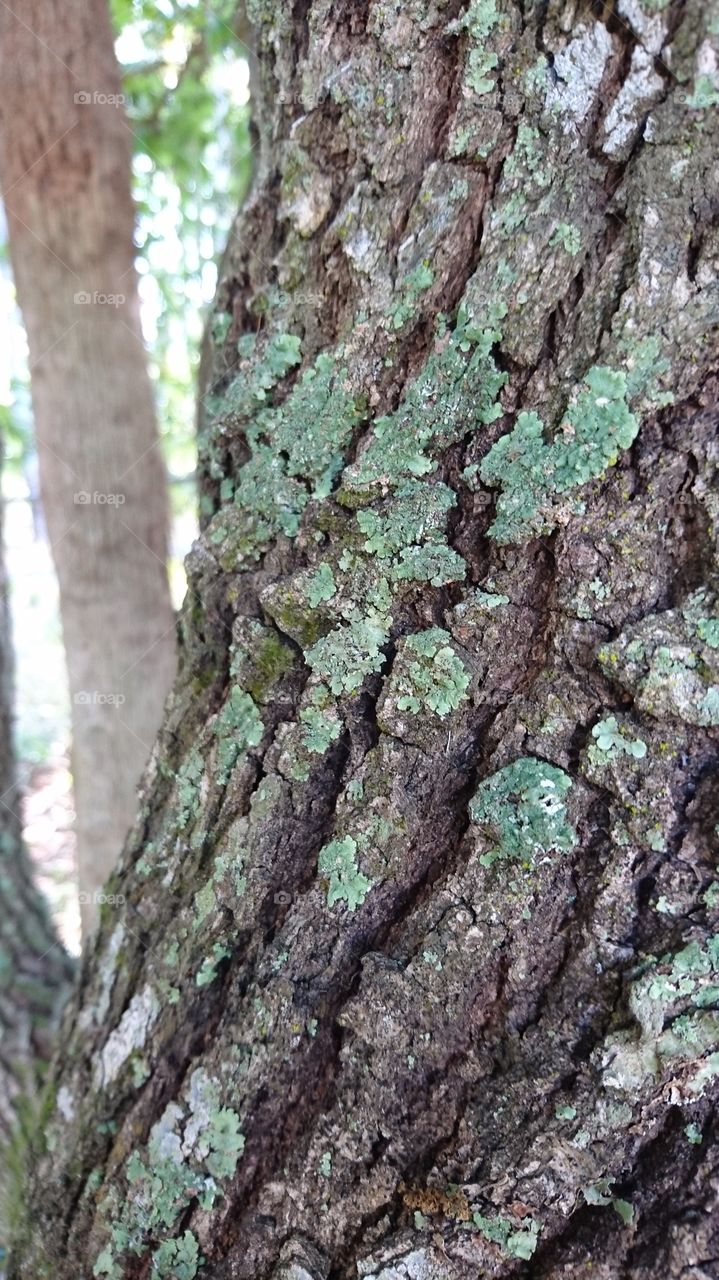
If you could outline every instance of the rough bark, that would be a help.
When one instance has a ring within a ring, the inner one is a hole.
[[[116,861],[136,808],[136,787],[156,733],[175,668],[174,622],[166,574],[167,504],[152,393],[141,332],[133,244],[134,212],[130,189],[131,139],[122,103],[121,84],[105,0],[31,1],[18,10],[5,4],[0,11],[0,161],[16,290],[28,336],[34,416],[43,504],[60,586],[60,603],[70,682],[79,875],[83,929],[87,933],[97,915],[97,896]]]
[[[179,679],[120,869],[126,906],[106,919],[62,1038],[59,1109],[30,1196],[32,1226],[18,1245],[13,1277],[206,1275],[214,1280],[319,1280],[502,1277],[706,1277],[717,1274],[717,900],[715,854],[719,628],[716,609],[717,175],[712,163],[717,18],[702,4],[602,7],[512,3],[362,4],[323,0],[283,8],[255,1],[263,91],[258,111],[263,157],[254,193],[238,222],[217,306],[214,390],[202,437],[206,525],[190,559]]]
[[[59,1013],[70,988],[73,966],[56,935],[43,898],[34,884],[23,840],[13,741],[13,671],[11,633],[4,562],[0,508],[0,1268],[21,1191],[18,1181],[26,1150],[39,1114],[42,1089]]]

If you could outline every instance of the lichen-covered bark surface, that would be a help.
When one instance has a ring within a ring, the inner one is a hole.
[[[715,1102],[719,1086],[716,798],[719,655],[715,544],[719,195],[716,166],[719,30],[717,5],[619,0],[616,7],[478,0],[468,4],[324,0],[286,6],[253,0],[261,76],[258,183],[235,231],[214,319],[214,365],[202,436],[204,531],[190,559],[181,674],[121,869],[125,908],[108,912],[62,1036],[58,1099],[12,1276],[211,1277],[215,1280],[438,1280],[477,1277],[713,1277],[719,1255]]]

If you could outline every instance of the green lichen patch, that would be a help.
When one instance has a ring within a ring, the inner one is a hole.
[[[315,695],[310,706],[303,708],[300,713],[300,720],[303,726],[302,739],[303,745],[308,752],[316,754],[325,754],[331,744],[339,738],[342,727],[342,721],[337,711],[328,698],[326,689],[322,688]]]
[[[487,866],[497,859],[516,859],[531,866],[537,857],[553,851],[569,851],[576,843],[576,833],[566,819],[565,798],[572,785],[572,779],[559,768],[533,757],[524,757],[501,769],[479,785],[470,804],[470,817],[491,839],[493,848],[479,859]]]
[[[601,648],[598,653],[599,662],[607,675],[632,692],[638,708],[658,719],[676,719],[690,724],[708,727],[719,724],[719,651],[714,645],[716,619],[709,611],[703,612],[707,599],[694,595],[683,610],[671,610],[648,617],[628,628],[615,640]]]
[[[186,1230],[181,1238],[164,1242],[152,1255],[152,1275],[170,1280],[194,1280],[201,1261],[197,1239],[190,1230]]]
[[[359,689],[367,676],[380,671],[384,661],[384,647],[388,642],[391,617],[371,607],[365,617],[357,610],[348,622],[340,625],[306,651],[305,656],[308,665],[329,687],[336,696],[353,693]]]
[[[656,959],[648,957],[644,974],[632,983],[629,990],[629,1008],[640,1029],[638,1037],[631,1032],[620,1032],[608,1039],[604,1056],[604,1083],[629,1093],[637,1092],[648,1077],[656,1077],[665,1070],[680,1074],[690,1095],[700,1096],[719,1070],[719,935],[708,935],[703,938],[695,938],[678,951]]]
[[[540,1232],[539,1224],[531,1219],[525,1219],[519,1228],[508,1219],[500,1215],[486,1216],[474,1212],[472,1219],[473,1226],[489,1241],[499,1245],[508,1256],[523,1260],[529,1260],[535,1252]]]
[[[435,627],[407,637],[400,643],[379,717],[380,723],[396,729],[397,712],[415,716],[429,712],[443,719],[459,707],[466,698],[470,677],[452,645],[452,638],[445,630]]]
[[[178,771],[177,778],[178,824],[181,828],[186,825],[197,809],[200,792],[200,786],[204,768],[204,763],[202,755],[197,747],[193,747]]]
[[[469,40],[464,82],[470,91],[480,97],[492,92],[496,85],[490,74],[498,64],[498,54],[487,46],[487,38],[498,24],[499,17],[494,0],[471,0],[466,12],[459,18],[451,22],[447,28],[448,33],[456,34],[467,33]]]
[[[455,506],[455,494],[445,484],[408,481],[400,486],[390,499],[377,507],[358,511],[356,521],[364,537],[363,548],[367,553],[384,561],[390,561],[403,555],[410,548],[427,543],[441,545],[445,542],[445,532],[448,512]]]
[[[625,754],[640,760],[646,755],[647,750],[646,743],[638,738],[631,737],[626,722],[620,724],[615,716],[609,716],[599,722],[592,728],[591,735],[594,741],[588,748],[588,757],[593,764],[600,765],[614,759],[619,755]]]
[[[419,296],[433,285],[434,276],[428,262],[421,262],[416,268],[407,275],[403,281],[396,301],[391,304],[389,312],[390,327],[394,330],[400,330],[415,314]]]
[[[235,515],[231,522],[228,513],[220,512],[220,529],[227,526],[236,562],[258,558],[277,533],[293,538],[298,533],[302,514],[311,500],[327,497],[342,466],[344,452],[362,415],[350,388],[348,372],[327,355],[321,353],[280,407],[258,407],[257,393],[251,405],[242,400],[242,415],[249,420],[244,432],[251,455],[240,470],[234,493]],[[274,363],[291,355],[286,352],[284,357],[276,355]],[[238,408],[229,403],[230,415]]]
[[[299,723],[285,726],[280,733],[281,751],[279,766],[281,773],[294,781],[307,782],[318,757],[324,756],[341,734],[343,726],[343,721],[338,709],[337,701],[325,684],[314,682],[311,678],[303,696],[303,703],[299,712]]]
[[[437,339],[435,348],[417,378],[411,383],[402,403],[394,414],[376,420],[368,444],[355,463],[343,473],[343,491],[372,491],[376,488],[393,488],[411,478],[424,475],[434,470],[433,455],[460,439],[468,432],[502,414],[497,398],[507,378],[497,367],[490,351],[500,335],[497,330],[478,327],[471,322],[466,311],[460,311],[454,332]]]
[[[596,365],[585,376],[585,385],[567,411],[552,441],[545,442],[545,425],[535,412],[520,412],[512,432],[497,441],[479,467],[484,484],[501,487],[496,516],[489,530],[490,537],[503,544],[519,541],[554,529],[561,513],[561,496],[599,477],[617,461],[620,450],[630,447],[640,426],[626,402],[627,388],[625,373]]]
[[[331,600],[336,593],[337,588],[332,568],[328,562],[323,561],[314,572],[309,575],[304,584],[304,590],[307,601],[311,608],[315,608],[321,603]]]
[[[220,1105],[220,1084],[199,1067],[191,1075],[185,1104],[175,1101],[168,1104],[159,1121],[152,1128],[146,1149],[132,1152],[125,1167],[127,1186],[123,1194],[114,1186],[100,1206],[101,1220],[107,1224],[108,1241],[94,1262],[93,1275],[119,1280],[127,1273],[122,1261],[128,1254],[143,1258],[151,1250],[152,1275],[175,1280],[192,1280],[202,1261],[194,1234],[186,1229],[180,1237],[174,1234],[186,1210],[194,1203],[209,1211],[220,1193],[218,1182],[232,1178],[245,1145],[236,1112]]]
[[[256,704],[263,705],[272,699],[277,685],[291,668],[296,660],[294,652],[275,629],[263,625],[255,620],[238,619],[233,630],[233,644],[231,652],[230,677],[244,690],[248,693]]]
[[[339,902],[345,902],[348,910],[352,912],[363,903],[372,885],[372,881],[360,872],[356,859],[358,848],[357,842],[350,835],[330,842],[320,852],[318,860],[318,874],[327,878],[327,902],[330,907]]]
[[[241,688],[234,687],[216,718],[213,729],[217,741],[216,774],[220,786],[226,783],[232,770],[240,757],[247,749],[259,745],[263,735],[264,727],[257,708],[251,696]]]

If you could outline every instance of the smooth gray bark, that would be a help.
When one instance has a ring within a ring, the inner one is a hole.
[[[86,937],[96,921],[103,884],[116,862],[136,808],[137,782],[151,750],[175,668],[175,629],[166,571],[168,504],[152,393],[141,329],[134,257],[134,210],[131,193],[131,143],[106,0],[26,0],[21,11],[4,4],[0,11],[0,167],[17,295],[28,337],[33,408],[43,505],[60,587],[60,605],[70,684],[79,883],[83,931]]]

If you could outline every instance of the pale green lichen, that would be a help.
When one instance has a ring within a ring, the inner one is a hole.
[[[253,407],[245,433],[251,456],[240,470],[234,497],[236,511],[232,535],[237,559],[257,558],[278,532],[292,538],[298,533],[301,515],[310,500],[327,497],[342,467],[344,452],[362,415],[347,387],[349,374],[325,354],[321,354],[280,407]]]
[[[169,1280],[194,1280],[201,1261],[197,1239],[190,1230],[186,1230],[180,1239],[164,1241],[152,1255],[152,1275]]]
[[[451,646],[451,636],[443,629],[435,627],[407,637],[404,642],[402,658],[393,669],[389,692],[397,699],[397,709],[416,715],[427,708],[443,719],[465,700],[470,678],[461,661]]]
[[[220,784],[224,784],[241,755],[249,748],[259,745],[265,728],[252,697],[241,688],[235,687],[231,691],[229,696],[214,722],[214,734],[218,740],[217,755],[217,777]]]
[[[227,946],[220,942],[214,942],[210,956],[205,957],[196,975],[195,980],[196,985],[200,987],[207,985],[215,979],[219,965],[223,959],[229,958],[231,952]]]
[[[403,282],[398,300],[390,306],[389,315],[391,326],[394,330],[399,330],[415,313],[419,295],[431,287],[434,279],[433,272],[427,262],[422,262],[411,272],[407,276]]]
[[[363,903],[367,894],[372,886],[372,881],[360,872],[356,859],[358,844],[350,835],[330,842],[320,852],[318,860],[318,871],[321,876],[328,877],[327,902],[330,907],[339,902],[345,902],[348,910],[352,912]]]
[[[581,232],[575,225],[564,222],[560,222],[557,227],[550,243],[560,245],[568,253],[572,256],[576,256],[581,251],[582,245]]]
[[[497,369],[490,351],[501,335],[496,329],[480,328],[471,322],[466,310],[460,308],[454,331],[439,342],[418,376],[410,385],[400,406],[394,413],[375,421],[369,443],[356,462],[344,471],[342,488],[350,493],[378,486],[395,488],[410,478],[424,475],[434,470],[435,464],[431,455],[454,443],[481,424],[493,421],[501,412],[497,397],[508,376]]]
[[[646,743],[638,738],[632,738],[628,736],[625,725],[620,726],[615,716],[609,716],[595,725],[592,730],[592,736],[596,741],[588,749],[589,759],[595,764],[600,764],[616,758],[619,754],[626,754],[638,759],[644,758],[647,751]]]
[[[336,696],[357,691],[361,686],[366,676],[380,671],[384,661],[383,649],[388,640],[391,618],[371,607],[364,618],[358,613],[346,624],[340,625],[305,652],[305,658],[312,670],[325,681]]]
[[[658,718],[677,718],[691,724],[710,726],[719,724],[719,654],[713,644],[715,618],[708,613],[706,595],[699,593],[689,599],[682,611],[672,610],[645,618],[598,651],[598,659],[605,673],[632,691],[638,709]]]
[[[331,565],[325,561],[320,564],[317,569],[305,582],[305,594],[310,607],[316,608],[320,603],[331,600],[336,593],[337,588]]]
[[[363,547],[370,554],[381,560],[383,571],[395,580],[429,581],[436,586],[455,581],[462,581],[466,575],[465,561],[444,542],[447,513],[455,504],[454,492],[444,484],[409,481],[399,487],[391,500],[378,510],[370,509],[357,511],[356,519],[361,532],[366,535]]]
[[[223,1107],[211,1112],[209,1125],[203,1135],[203,1140],[209,1148],[209,1153],[205,1158],[205,1165],[209,1173],[216,1178],[229,1178],[233,1176],[239,1159],[245,1148],[245,1139],[240,1129],[240,1123],[238,1115],[231,1108]]]
[[[475,1212],[472,1217],[472,1223],[487,1240],[500,1246],[508,1256],[523,1260],[529,1260],[535,1252],[540,1232],[539,1224],[531,1219],[524,1219],[520,1230],[509,1220],[501,1216],[488,1217]]]
[[[194,1200],[206,1211],[212,1208],[219,1191],[216,1179],[232,1178],[245,1145],[237,1114],[229,1108],[219,1106],[220,1085],[199,1068],[191,1076],[189,1092],[189,1116],[179,1102],[169,1102],[159,1121],[152,1128],[145,1154],[133,1152],[126,1163],[127,1192],[120,1198],[114,1188],[103,1206],[103,1216],[108,1223],[109,1240],[96,1259],[92,1274],[112,1280],[121,1280],[127,1271],[120,1260],[127,1253],[142,1257],[152,1248],[152,1276],[176,1280],[192,1280],[202,1261],[194,1235],[187,1230],[179,1237],[172,1236],[183,1214]],[[178,1126],[184,1123],[184,1134],[178,1133]]]
[[[560,496],[601,476],[608,467],[616,463],[620,450],[628,448],[636,437],[639,423],[626,404],[626,377],[624,373],[596,365],[585,375],[585,385],[565,414],[554,438],[550,443],[545,442],[545,426],[535,412],[521,412],[511,433],[500,438],[480,465],[480,477],[488,486],[501,486],[496,517],[489,530],[490,536],[500,543],[509,543],[551,531],[555,523]]]
[[[692,93],[686,96],[686,103],[692,110],[704,110],[719,104],[719,78],[715,75],[705,73],[697,75]]]
[[[646,972],[632,983],[629,990],[629,1007],[640,1028],[639,1039],[630,1032],[620,1032],[609,1038],[606,1049],[604,1079],[606,1085],[632,1093],[637,1091],[647,1077],[656,1076],[666,1067],[682,1067],[683,1088],[700,1097],[706,1086],[719,1072],[719,936],[711,935],[702,940],[694,939],[679,951],[656,960],[649,956]],[[689,1075],[685,1069],[692,1064],[695,1070]]]
[[[573,784],[571,778],[559,768],[533,757],[523,757],[501,769],[479,785],[470,804],[470,816],[472,821],[489,832],[495,843],[494,848],[479,860],[487,866],[497,859],[517,859],[531,863],[536,857],[554,850],[567,851],[576,845],[577,835],[567,821],[564,799]]]
[[[471,0],[466,12],[459,18],[452,21],[447,28],[448,33],[457,34],[465,32],[469,35],[470,41],[464,80],[470,89],[480,97],[495,89],[494,80],[488,75],[498,64],[498,54],[486,47],[487,38],[498,23],[499,17],[494,0]]]
[[[329,748],[331,744],[339,738],[342,728],[342,721],[334,708],[329,706],[311,705],[300,711],[300,720],[304,727],[302,738],[302,744],[308,752],[316,754],[324,754]]]

